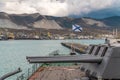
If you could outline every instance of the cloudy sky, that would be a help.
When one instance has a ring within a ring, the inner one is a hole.
[[[6,12],[11,14],[15,14],[30,13],[39,13],[43,15],[60,16],[60,17],[63,16],[70,16],[89,17],[102,18],[112,16],[120,16],[120,0],[0,0],[0,12]]]

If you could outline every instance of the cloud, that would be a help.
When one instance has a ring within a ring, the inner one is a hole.
[[[77,15],[81,16],[88,15],[93,12],[97,11],[110,10],[114,10],[114,12],[120,12],[119,6],[120,2],[120,0],[1,0],[0,3],[1,7],[0,5],[0,10],[4,12],[17,14],[28,13],[39,13],[43,15],[61,16]]]

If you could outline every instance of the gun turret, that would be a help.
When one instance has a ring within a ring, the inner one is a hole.
[[[28,62],[31,63],[49,63],[68,62],[66,63],[71,62],[79,62],[81,63],[80,67],[81,65],[80,69],[86,73],[86,75],[97,78],[99,78],[99,77],[103,79],[120,79],[120,73],[119,69],[120,65],[120,47],[111,46],[103,45],[90,45],[86,51],[86,54],[74,56],[55,56],[51,57],[53,56],[49,57],[27,57]]]

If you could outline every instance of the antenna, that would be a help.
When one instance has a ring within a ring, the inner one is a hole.
[[[118,34],[117,35],[118,32],[116,27],[116,38]]]
[[[115,34],[115,32],[113,28],[113,37]]]

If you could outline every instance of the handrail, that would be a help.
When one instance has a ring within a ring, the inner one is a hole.
[[[9,77],[18,73],[22,71],[19,67],[18,69],[12,72],[6,74],[1,77],[0,76],[0,80],[3,80]]]

